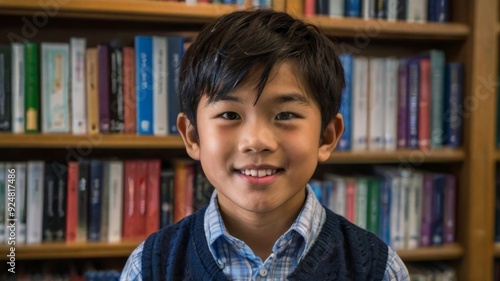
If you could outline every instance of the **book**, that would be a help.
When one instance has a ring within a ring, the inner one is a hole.
[[[11,78],[12,100],[12,133],[24,133],[25,129],[25,100],[24,81],[25,77],[24,58],[24,45],[20,43],[12,43],[12,57]]]
[[[152,59],[153,55],[152,36],[135,36],[136,63],[135,61],[136,69],[136,97],[137,133],[143,135],[151,135],[154,133],[153,104],[153,68]]]
[[[42,89],[41,93],[42,101],[42,132],[47,133],[70,133],[69,98],[69,44],[65,43],[51,43],[45,42],[41,44],[41,73]]]
[[[71,130],[72,134],[77,135],[87,134],[87,107],[85,83],[86,79],[86,74],[85,70],[86,60],[85,56],[86,52],[86,38],[72,37],[70,40],[70,55],[71,87]]]

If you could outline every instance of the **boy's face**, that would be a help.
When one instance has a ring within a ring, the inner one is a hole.
[[[185,142],[188,153],[192,158],[199,160],[208,179],[218,191],[218,202],[223,211],[238,212],[242,211],[262,213],[276,211],[287,211],[298,210],[303,204],[305,196],[304,188],[314,172],[318,162],[326,161],[330,156],[343,129],[342,117],[338,115],[327,127],[320,142],[321,116],[319,107],[315,101],[305,93],[295,73],[294,64],[286,62],[277,66],[271,74],[262,94],[255,105],[256,94],[253,77],[230,94],[226,99],[210,103],[206,96],[201,97],[197,110],[197,124],[199,140],[195,137],[194,130],[184,114],[179,114],[178,125]]]

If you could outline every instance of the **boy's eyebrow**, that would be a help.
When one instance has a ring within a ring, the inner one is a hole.
[[[310,102],[305,96],[295,92],[290,92],[292,93],[288,93],[280,94],[270,100],[270,103],[275,104],[293,103],[298,103],[306,105],[310,105]],[[223,101],[234,102],[239,103],[243,103],[243,100],[239,97],[228,95],[227,96],[221,97],[219,100],[211,102],[207,102],[206,105],[207,106],[216,102]]]

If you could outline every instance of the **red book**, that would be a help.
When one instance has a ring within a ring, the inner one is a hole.
[[[137,161],[130,160],[126,160],[124,163],[124,181],[123,204],[123,221],[122,238],[125,240],[130,239],[134,239],[135,227],[138,227],[134,219],[134,215],[137,211],[135,210],[138,209],[135,205],[135,187],[136,183],[135,182],[137,166]]]
[[[123,82],[124,116],[124,133],[136,133],[136,102],[135,79],[135,49],[132,47],[123,47]]]
[[[147,195],[146,226],[146,236],[158,230],[159,228],[159,220],[160,212],[159,208],[160,198],[160,182],[161,164],[160,160],[149,160],[147,167]]]
[[[346,205],[345,218],[349,220],[350,222],[354,223],[356,214],[355,215],[356,187],[356,181],[353,179],[350,178],[346,179]]]
[[[187,192],[188,166],[191,164],[187,161],[183,161],[179,160],[175,161],[174,168],[174,203],[173,222],[175,223],[179,221],[189,214],[192,212],[192,205],[185,203],[190,201],[187,197],[188,190]]]
[[[420,150],[428,150],[430,147],[430,114],[431,104],[430,106],[431,98],[430,69],[430,58],[422,58],[420,61],[420,90],[419,97],[418,130],[418,142]]]
[[[68,172],[67,195],[66,218],[66,242],[74,242],[76,241],[78,222],[78,162],[74,161],[70,161],[68,164]]]
[[[314,16],[315,14],[315,8],[316,10],[315,3],[316,5],[315,0],[305,0],[304,3],[304,15],[307,16]]]
[[[146,234],[146,217],[147,189],[147,182],[148,160],[138,160],[136,168],[135,186],[134,203],[137,206],[136,211],[133,216],[133,220],[136,226],[134,229],[134,238],[143,238]]]

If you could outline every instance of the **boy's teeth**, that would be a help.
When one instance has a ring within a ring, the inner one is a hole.
[[[240,170],[240,173],[244,174],[248,176],[257,177],[262,177],[271,175],[276,173],[278,171],[275,169],[258,169],[260,170],[254,169],[248,169],[244,170]]]

